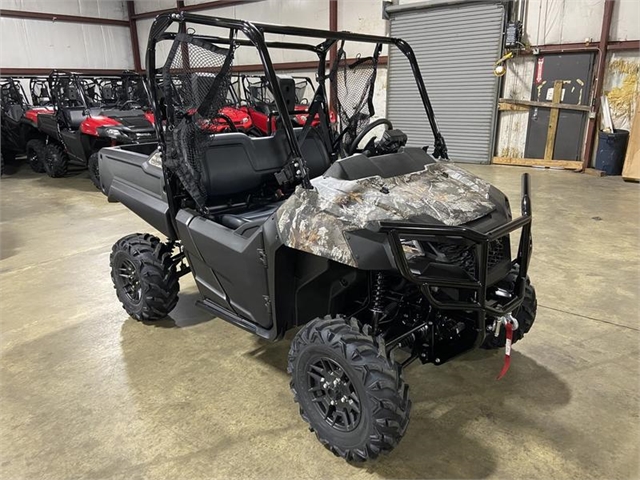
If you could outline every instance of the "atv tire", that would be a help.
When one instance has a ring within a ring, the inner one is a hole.
[[[512,343],[514,344],[523,338],[526,333],[531,329],[535,320],[537,308],[537,301],[535,289],[531,284],[529,278],[526,279],[525,294],[523,302],[519,308],[512,313],[518,322],[518,329],[513,331]],[[504,348],[506,341],[506,336],[505,329],[502,327],[500,333],[497,338],[492,332],[488,332],[486,337],[482,345],[483,349],[491,349]]]
[[[334,454],[352,462],[360,462],[373,459],[394,449],[405,433],[408,424],[411,405],[408,395],[408,387],[403,380],[401,367],[385,354],[383,346],[370,336],[368,325],[364,327],[355,319],[348,320],[342,317],[334,318],[328,316],[322,319],[318,318],[305,325],[294,338],[290,348],[287,371],[291,376],[290,385],[302,417],[310,426],[321,443]]]
[[[90,178],[95,187],[99,190],[104,193],[100,182],[99,167],[99,162],[98,153],[96,152],[91,155],[88,160],[87,165]]]
[[[126,311],[130,316],[140,321],[155,321],[166,317],[178,303],[179,283],[179,278],[174,264],[171,258],[171,248],[164,244],[156,237],[149,234],[132,234],[122,238],[114,244],[110,258],[111,276],[118,298]]]
[[[27,161],[32,170],[37,173],[44,173],[45,169],[46,145],[42,140],[37,139],[33,139],[28,141],[26,145],[26,149]]]
[[[47,174],[53,178],[59,178],[65,176],[67,172],[69,160],[67,153],[64,150],[61,145],[53,143],[49,143],[46,148],[45,159],[44,165]]]

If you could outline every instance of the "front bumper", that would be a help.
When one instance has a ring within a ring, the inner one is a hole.
[[[421,290],[432,306],[442,310],[474,311],[478,313],[478,328],[485,330],[486,316],[503,316],[517,309],[524,300],[528,269],[531,252],[531,227],[532,219],[529,174],[525,173],[522,178],[521,216],[487,232],[483,233],[466,226],[421,226],[407,223],[391,222],[381,222],[379,231],[387,234],[394,260],[399,271],[405,278],[419,285]],[[465,241],[470,242],[475,250],[475,274],[473,279],[464,279],[420,274],[411,269],[403,248],[402,240],[414,240],[430,242]],[[519,229],[521,233],[517,256],[511,260],[511,267],[517,272],[513,291],[509,292],[509,296],[502,299],[488,296],[489,280],[490,244]],[[436,298],[435,293],[439,288],[451,288],[472,292],[462,301],[444,301],[440,298]]]

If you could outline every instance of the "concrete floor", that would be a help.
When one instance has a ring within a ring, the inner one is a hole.
[[[413,401],[412,420],[402,444],[390,455],[362,468],[350,466],[324,449],[306,428],[291,397],[285,367],[289,340],[270,345],[195,308],[197,293],[190,278],[183,279],[180,303],[170,318],[150,327],[128,318],[117,301],[109,277],[108,256],[113,242],[128,233],[148,230],[145,224],[119,204],[108,204],[90,183],[85,172],[71,178],[51,179],[23,168],[1,180],[1,334],[0,475],[5,479],[46,478],[355,478],[639,478],[639,245],[640,187],[617,178],[596,178],[569,172],[474,166],[470,169],[501,187],[517,204],[521,173],[528,170],[533,178],[535,250],[531,275],[538,291],[539,307],[536,325],[523,342],[516,346],[510,373],[500,382],[494,381],[503,361],[501,352],[475,352],[440,367],[414,365],[406,371]]]

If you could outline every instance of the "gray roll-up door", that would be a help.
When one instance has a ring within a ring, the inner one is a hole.
[[[413,48],[434,109],[437,122],[447,144],[450,158],[454,161],[480,163],[489,163],[492,153],[499,80],[493,73],[495,61],[501,57],[502,34],[504,21],[504,8],[502,4],[492,3],[474,3],[465,5],[454,5],[390,12],[391,36],[405,39]],[[410,145],[433,145],[433,138],[408,61],[398,49],[390,48],[387,100],[387,116],[396,127],[407,133]]]

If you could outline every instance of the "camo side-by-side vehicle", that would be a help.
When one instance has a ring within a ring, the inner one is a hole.
[[[523,175],[522,215],[513,219],[507,198],[497,188],[450,162],[411,45],[397,38],[263,24],[184,13],[160,14],[150,29],[147,64],[158,142],[103,149],[100,154],[101,181],[110,201],[120,201],[167,238],[132,233],[116,242],[111,253],[111,275],[118,298],[129,315],[141,321],[156,321],[168,315],[178,302],[179,278],[191,271],[201,296],[198,304],[212,314],[270,341],[281,340],[288,330],[297,329],[288,356],[291,387],[302,416],[325,447],[349,461],[363,461],[393,450],[406,432],[411,405],[402,370],[415,361],[440,365],[474,347],[499,348],[521,339],[534,324],[537,297],[527,275],[531,251],[531,205],[528,175]],[[242,48],[258,49],[280,125],[269,135],[255,138],[239,132],[211,132],[200,121],[213,117],[225,102],[236,52]],[[426,116],[424,124],[433,134],[432,149],[412,143],[398,126],[383,118],[375,120],[373,96],[379,57],[384,45],[409,62]],[[295,92],[290,79],[277,76],[269,53],[274,49],[304,50],[318,55],[317,83],[304,124],[294,128]],[[172,42],[166,61],[156,64],[157,43]],[[336,123],[330,123],[328,93],[333,92]],[[370,51],[349,51],[351,43],[370,46]],[[338,53],[327,71],[328,52],[335,46]],[[517,250],[512,251],[510,235],[520,232]],[[187,34],[169,32],[177,22]],[[215,29],[220,34],[198,35],[201,25],[208,33]]]

